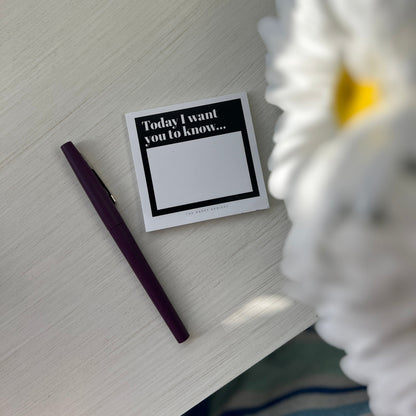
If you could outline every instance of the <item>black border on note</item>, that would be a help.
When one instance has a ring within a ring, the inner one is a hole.
[[[139,125],[140,119],[149,119],[150,116],[143,116],[135,118],[138,141],[139,143],[149,198],[150,205],[153,217],[185,211],[208,206],[257,197],[260,196],[247,130],[241,98],[220,102],[160,113],[152,114],[153,117],[166,116],[167,119],[170,116],[175,116],[179,113],[193,111],[200,112],[209,111],[222,105],[227,112],[227,116],[233,117],[231,127],[216,134],[207,134],[189,140],[198,140],[203,138],[236,132],[241,132],[242,139],[249,173],[252,187],[252,191],[244,193],[237,194],[206,200],[160,209],[157,208],[152,178],[146,148]],[[166,146],[186,140],[181,140],[165,144]]]

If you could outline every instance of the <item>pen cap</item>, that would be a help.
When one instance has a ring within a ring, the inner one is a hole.
[[[94,172],[71,141],[70,141],[60,146],[69,163],[97,212],[106,226],[109,230],[123,222],[121,217],[116,208],[113,201]]]

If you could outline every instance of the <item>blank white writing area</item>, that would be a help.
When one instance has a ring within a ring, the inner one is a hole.
[[[241,132],[231,133],[150,148],[147,151],[157,208],[162,209],[244,193],[253,191]]]

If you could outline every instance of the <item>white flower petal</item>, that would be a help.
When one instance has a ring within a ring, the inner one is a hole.
[[[266,99],[284,110],[274,135],[275,146],[269,160],[269,188],[274,197],[284,198],[294,224],[285,246],[282,271],[295,282],[290,289],[299,298],[316,306],[321,319],[317,327],[319,333],[331,343],[346,350],[347,356],[342,363],[344,371],[359,382],[369,383],[372,410],[379,416],[416,416],[416,310],[413,305],[416,294],[416,227],[414,217],[416,202],[416,105],[415,94],[416,68],[416,2],[412,0],[299,0],[290,18],[264,21],[259,27],[268,49],[266,74],[268,85]],[[382,104],[361,113],[340,130],[334,119],[333,99],[342,66],[354,79],[376,84],[381,92]]]
[[[309,302],[313,300],[321,319],[316,328],[325,340],[346,350],[347,356],[341,364],[345,373],[358,382],[369,383],[371,406],[376,415],[413,416],[416,412],[415,390],[408,387],[416,385],[415,359],[416,331],[416,310],[414,306],[416,291],[416,224],[414,220],[414,209],[416,202],[416,144],[414,133],[416,129],[416,100],[410,99],[372,115],[324,146],[302,172],[293,193],[291,207],[296,214],[294,224],[286,243],[282,270],[300,286],[303,282],[301,296]],[[347,211],[339,210],[347,203]]]

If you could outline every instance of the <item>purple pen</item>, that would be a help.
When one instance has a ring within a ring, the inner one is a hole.
[[[115,206],[115,200],[96,173],[87,163],[82,156],[73,143],[69,141],[61,146],[61,148],[73,170],[101,219],[130,265],[134,272],[157,309],[178,342],[182,343],[190,336],[154,274]]]

